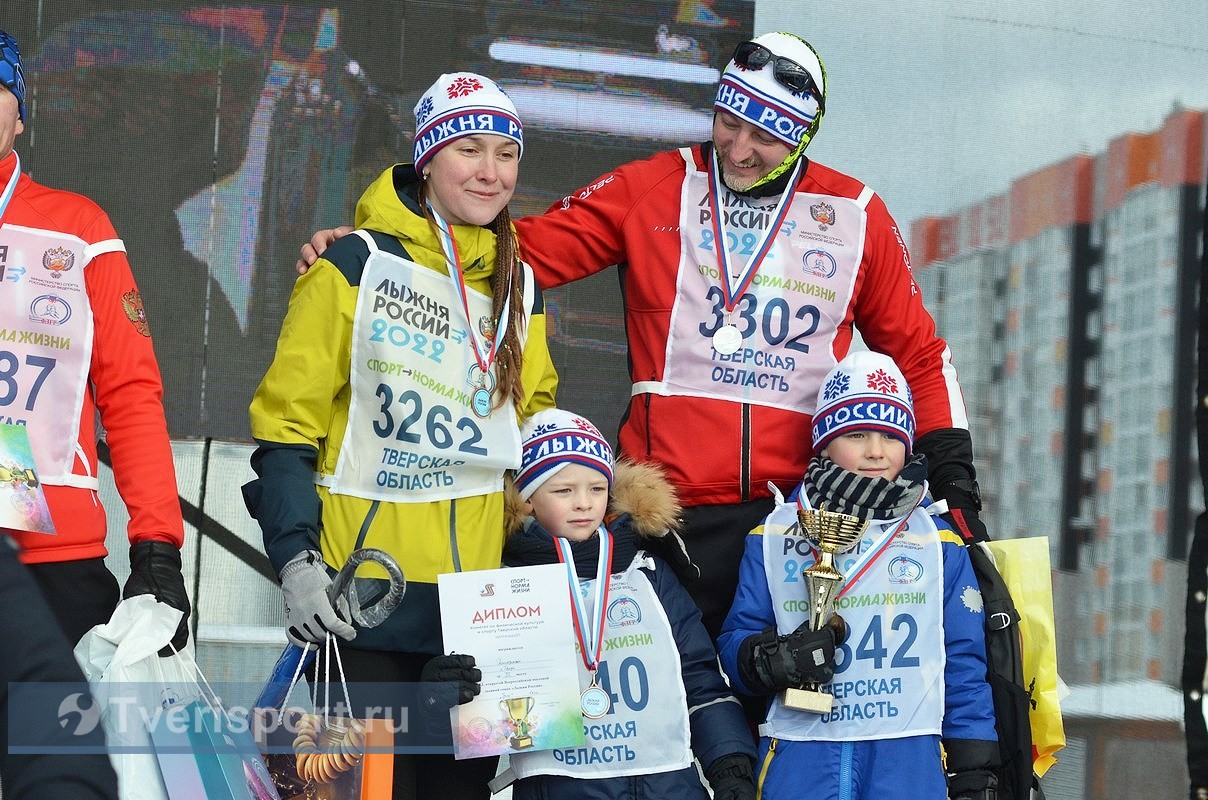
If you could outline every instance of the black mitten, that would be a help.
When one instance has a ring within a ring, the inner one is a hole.
[[[755,800],[756,796],[753,774],[753,766],[749,757],[741,753],[731,753],[714,760],[704,772],[712,790],[713,800]]]
[[[426,663],[421,672],[418,696],[421,717],[428,735],[443,736],[449,733],[448,711],[454,706],[467,703],[480,693],[482,674],[476,666],[474,657],[465,653],[435,656]]]
[[[987,770],[971,770],[948,775],[948,793],[950,800],[997,800],[997,778],[994,772]]]
[[[943,741],[948,779],[948,793],[951,800],[997,800],[997,777],[994,769],[1000,765],[1000,759],[997,741],[950,738]]]
[[[804,624],[790,634],[778,636],[773,628],[747,638],[740,647],[738,662],[742,682],[756,694],[772,694],[791,687],[800,687],[808,683],[826,683],[833,677],[836,640],[836,627],[829,624],[818,630],[811,630]]]
[[[139,595],[150,594],[158,601],[166,604],[182,612],[182,617],[169,647],[160,650],[159,655],[163,657],[172,656],[174,647],[179,652],[188,642],[191,607],[184,583],[180,550],[173,544],[161,541],[145,540],[133,544],[129,553],[131,572],[123,588],[122,597],[126,599]]]

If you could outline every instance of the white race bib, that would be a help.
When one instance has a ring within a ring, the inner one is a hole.
[[[795,740],[859,740],[940,733],[944,702],[943,563],[938,531],[926,511],[916,507],[904,527],[836,601],[836,610],[850,626],[847,641],[836,648],[835,679],[821,688],[834,696],[834,707],[828,715],[787,709],[777,695],[759,732],[764,735]],[[783,530],[797,518],[795,502],[777,507],[763,533],[764,563],[779,632],[790,632],[806,620],[809,606],[803,572],[816,561],[806,538],[766,532]],[[896,521],[870,525],[856,549],[836,556],[835,568],[850,576],[864,551],[882,539],[884,530],[898,525]]]
[[[474,393],[483,380],[466,328],[464,311],[455,304],[451,277],[378,249],[366,233],[371,252],[363,271],[353,323],[350,379],[352,392],[348,424],[334,475],[318,479],[332,491],[370,499],[412,502],[436,501],[501,491],[504,470],[520,465],[520,439],[515,409],[510,401],[483,418],[474,411]],[[491,299],[467,288],[471,319],[490,318]]]
[[[26,424],[40,480],[48,484],[97,488],[95,476],[72,475],[73,464],[77,456],[77,432],[90,369],[93,334],[93,315],[86,292],[84,269],[91,257],[100,252],[125,249],[118,239],[90,247],[80,238],[58,232],[5,224],[0,227],[0,373],[0,423]],[[141,313],[141,300],[132,296],[126,313]]]
[[[726,311],[716,247],[725,245],[735,266],[747,264],[773,220],[776,198],[753,202],[725,190],[719,199],[727,241],[718,243],[710,219],[708,174],[695,169],[690,159],[681,194],[681,257],[662,380],[639,384],[634,391],[716,398],[812,413],[816,400],[814,389],[835,364],[830,346],[847,312],[864,245],[868,191],[856,200],[800,193],[794,197],[786,218],[752,280],[731,311]],[[742,341],[732,353],[719,352],[712,337],[727,326],[735,326]]]
[[[639,571],[645,556],[641,552],[626,572],[611,575],[603,650],[596,677],[600,687],[610,695],[611,708],[601,719],[584,719],[585,745],[578,747],[510,755],[511,768],[518,779],[541,773],[596,778],[666,772],[681,769],[692,763],[690,730],[678,648],[665,612],[649,580]],[[595,580],[579,585],[590,617]],[[580,662],[578,679],[580,691],[588,688],[592,678]]]

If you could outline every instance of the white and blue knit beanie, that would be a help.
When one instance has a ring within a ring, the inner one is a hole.
[[[611,485],[613,478],[613,451],[606,439],[590,421],[580,415],[561,409],[548,409],[536,413],[526,421],[521,430],[522,446],[522,463],[515,477],[515,486],[523,500],[528,500],[541,485],[563,468],[571,464],[579,464],[596,470],[605,475]]]
[[[905,443],[907,455],[911,453],[916,425],[910,389],[900,369],[890,357],[871,351],[863,350],[850,353],[829,372],[822,383],[813,420],[812,437],[814,453],[819,453],[834,439],[852,430],[872,430],[888,434]]]
[[[506,137],[516,142],[523,154],[523,137],[522,126],[513,102],[496,82],[486,77],[470,72],[455,72],[441,75],[423,95],[415,106],[416,128],[414,144],[414,162],[417,173],[422,174],[425,164],[443,147],[459,138],[477,134],[492,134]]]
[[[825,69],[814,48],[798,36],[784,32],[772,32],[756,37],[753,42],[766,48],[776,56],[794,61],[808,72],[821,94],[821,98],[809,93],[798,94],[776,80],[774,63],[769,63],[758,69],[744,69],[733,60],[729,61],[720,80],[714,109],[728,112],[772,135],[794,149],[803,148],[815,134],[821,121],[827,86]]]

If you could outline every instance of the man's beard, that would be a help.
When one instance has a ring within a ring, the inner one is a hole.
[[[736,176],[723,166],[722,171],[722,179],[726,187],[735,192],[744,192],[748,190],[762,179],[765,175],[760,175],[749,177]]]

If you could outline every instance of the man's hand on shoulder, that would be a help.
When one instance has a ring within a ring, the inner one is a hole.
[[[311,238],[301,249],[301,255],[295,266],[298,275],[304,275],[330,245],[339,238],[352,232],[354,228],[350,226],[340,226],[332,229],[323,229],[314,233]]]
[[[949,511],[940,516],[968,543],[990,540],[987,529],[979,517],[982,506],[981,495],[976,479],[976,471],[973,465],[973,447],[969,431],[962,428],[941,428],[918,437],[913,450],[926,456],[928,467],[928,483],[933,499],[946,501]]]
[[[990,540],[987,528],[978,516],[982,506],[980,490],[975,480],[958,480],[948,482],[937,487],[935,491],[935,496],[946,501],[949,511],[941,516],[965,542],[970,544]]]

